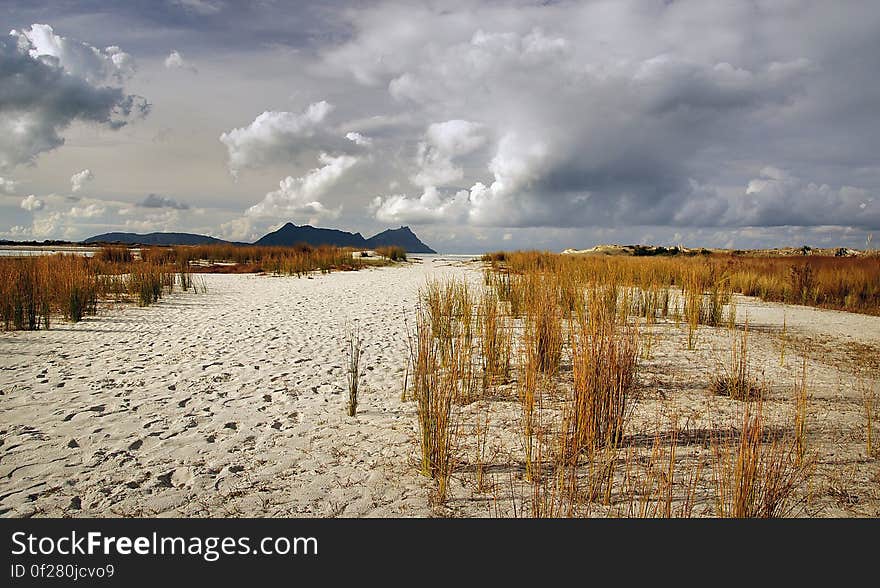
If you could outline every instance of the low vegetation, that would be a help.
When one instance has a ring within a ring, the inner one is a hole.
[[[766,384],[754,376],[749,354],[749,329],[737,324],[732,296],[746,271],[774,271],[752,261],[714,260],[709,256],[680,259],[669,256],[614,258],[557,255],[535,252],[499,252],[485,256],[486,268],[482,286],[457,280],[430,280],[421,292],[417,322],[410,336],[411,354],[403,398],[417,402],[421,472],[432,480],[436,508],[447,508],[451,483],[472,473],[474,493],[487,495],[497,514],[538,517],[587,516],[664,516],[775,517],[795,515],[805,506],[817,458],[808,435],[809,396],[805,370],[782,402],[790,403],[791,418],[768,427],[765,415]],[[639,375],[642,358],[650,353],[650,328],[659,319],[682,326],[687,354],[698,349],[697,333],[706,326],[726,329],[731,339],[730,356],[706,382],[706,394],[743,418],[691,432],[676,410],[661,402],[653,437],[633,428],[633,413],[641,398]],[[852,265],[851,283],[857,282],[861,271],[871,272],[870,264]],[[498,480],[491,471],[507,471],[507,478]]]
[[[49,256],[13,257],[0,258],[0,322],[5,330],[32,330],[49,328],[53,320],[60,317],[75,323],[88,315],[95,315],[101,302],[131,302],[143,306],[153,304],[176,288],[186,291],[197,291],[200,285],[193,277],[194,273],[262,273],[303,276],[316,271],[326,273],[335,270],[356,270],[371,264],[380,265],[389,261],[352,256],[352,250],[326,246],[266,247],[238,247],[230,245],[143,247],[106,246],[97,251],[93,257],[70,254],[57,254]]]
[[[869,314],[880,315],[880,256],[842,257],[813,255],[805,256],[761,257],[740,256],[732,253],[719,253],[691,256],[610,256],[566,255],[534,251],[488,253],[483,258],[496,271],[502,271],[512,279],[537,271],[546,271],[558,275],[570,275],[574,282],[639,287],[643,293],[659,292],[671,288],[684,296],[678,308],[682,315],[701,324],[720,324],[722,317],[721,308],[728,302],[730,293],[739,293],[772,301],[837,309]],[[687,298],[698,294],[702,299],[699,312]]]
[[[391,261],[407,261],[407,254],[405,248],[398,246],[383,246],[376,249],[377,254]]]
[[[356,416],[358,404],[358,395],[360,387],[361,375],[360,361],[363,353],[359,329],[355,328],[349,332],[348,341],[348,368],[347,372],[348,394],[347,412],[350,417]]]

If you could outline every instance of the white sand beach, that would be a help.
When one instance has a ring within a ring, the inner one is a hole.
[[[462,257],[427,256],[396,266],[297,278],[259,275],[204,275],[207,293],[176,293],[149,307],[115,306],[75,324],[56,322],[49,331],[0,332],[0,516],[425,517],[439,512],[429,501],[430,481],[419,475],[416,406],[400,400],[408,357],[407,331],[412,327],[419,290],[429,277],[457,276],[479,285],[481,265]],[[770,383],[781,412],[791,383],[801,369],[801,346],[810,340],[814,345],[806,355],[812,401],[811,434],[824,455],[809,516],[880,516],[880,463],[863,455],[860,385],[876,385],[880,354],[880,317],[766,303],[740,297],[738,317],[750,321],[755,369]],[[683,330],[669,322],[654,326],[652,354],[643,362],[638,379],[643,393],[633,419],[636,430],[660,411],[676,410],[693,423],[735,412],[735,401],[707,396],[707,374],[724,360],[730,348],[728,331],[701,327],[697,352],[684,352]],[[448,516],[512,515],[492,495],[475,498],[463,473],[452,487],[450,501],[439,514]],[[346,351],[348,328],[357,324],[364,343],[364,376],[357,417],[346,416]],[[494,405],[495,421],[516,420],[515,402]],[[507,451],[516,452],[516,434],[498,441]],[[783,335],[789,350],[781,358]]]

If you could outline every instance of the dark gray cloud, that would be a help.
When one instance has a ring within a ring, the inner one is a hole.
[[[150,106],[142,97],[124,93],[122,88],[104,84],[101,80],[108,75],[103,68],[106,62],[112,63],[112,55],[103,55],[92,64],[71,61],[77,65],[76,74],[64,63],[68,55],[61,46],[58,55],[42,54],[42,48],[32,43],[23,35],[12,35],[0,39],[0,146],[0,169],[33,162],[40,153],[54,149],[65,142],[60,133],[75,121],[97,123],[112,129],[122,128],[133,117],[147,115]]]
[[[179,210],[187,210],[191,207],[189,205],[166,196],[150,193],[142,201],[138,203],[138,206],[145,208],[167,208]]]
[[[486,125],[499,140],[482,173],[471,174],[471,189],[440,185],[381,196],[372,205],[379,221],[466,222],[476,226],[549,227],[665,225],[675,227],[811,226],[831,224],[877,229],[878,166],[869,154],[877,149],[877,119],[872,110],[880,86],[868,72],[880,67],[877,11],[858,1],[831,8],[824,4],[733,3],[726,8],[690,1],[664,6],[622,2],[613,6],[560,4],[546,8],[468,5],[459,12],[391,6],[358,15],[353,40],[326,53],[326,63],[366,85],[387,84],[391,98],[434,117],[465,118]],[[791,177],[758,191],[748,188],[766,167],[784,168]],[[411,23],[403,35],[393,24],[403,20]],[[856,167],[866,182],[859,184],[851,175]],[[857,80],[868,88],[843,90]]]
[[[309,0],[292,3],[273,0],[248,1],[234,0],[131,0],[109,3],[105,0],[30,0],[10,3],[3,18],[9,23],[7,28],[23,27],[35,22],[64,23],[67,32],[98,45],[111,45],[125,43],[128,49],[140,55],[166,55],[171,46],[195,54],[212,53],[216,50],[254,52],[275,45],[303,48],[313,47],[346,37],[351,29],[336,11],[345,7],[345,3],[325,0]]]
[[[96,0],[12,3],[5,15],[11,29],[41,21],[99,48],[119,45],[145,65],[139,87],[163,90],[162,114],[142,146],[125,161],[136,171],[160,163],[167,172],[159,185],[146,180],[128,194],[154,190],[179,195],[202,210],[216,204],[216,226],[234,227],[242,235],[263,231],[277,217],[332,210],[333,224],[365,232],[407,223],[449,248],[527,247],[542,230],[551,246],[588,246],[587,240],[704,240],[710,245],[834,238],[851,246],[880,228],[880,137],[880,33],[880,11],[870,2],[748,0],[715,3],[700,0],[592,2],[303,2],[207,0],[138,1],[110,4]],[[17,160],[33,161],[33,154],[57,147],[70,120],[96,121],[111,127],[132,118],[135,107],[122,81],[95,84],[63,77],[43,84],[58,91],[22,93],[18,105],[60,115],[35,117],[49,130],[30,133]],[[101,160],[73,162],[61,175],[89,166],[109,185],[110,173],[100,169]],[[326,182],[326,161],[359,161]],[[198,64],[198,78],[169,71],[164,63],[174,55],[169,67]],[[23,64],[35,71],[63,67],[48,58]],[[14,105],[12,92],[3,84],[0,98]],[[174,217],[181,222],[196,222],[196,214]]]

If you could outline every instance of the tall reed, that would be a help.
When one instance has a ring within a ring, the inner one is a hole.
[[[484,291],[480,299],[478,323],[480,334],[480,354],[483,377],[483,385],[484,389],[496,384],[505,383],[508,379],[511,361],[512,327],[496,295],[490,291]]]
[[[715,455],[714,474],[716,497],[716,514],[721,517],[746,518],[772,518],[790,515],[800,503],[797,493],[812,474],[813,459],[798,459],[798,442],[795,437],[772,433],[765,428],[762,400],[745,405],[738,444],[713,438],[712,446]]]
[[[569,420],[572,450],[577,453],[584,451],[591,453],[604,447],[615,447],[622,439],[625,420],[634,388],[639,355],[638,328],[634,325],[618,326],[607,307],[597,299],[593,299],[586,314],[582,313],[577,317],[572,333],[571,346],[572,350],[573,388],[572,416]]]
[[[416,402],[420,434],[421,473],[437,481],[437,500],[441,503],[445,501],[449,482],[454,466],[454,442],[457,425],[453,411],[453,402],[458,394],[459,375],[456,362],[443,364],[438,339],[433,336],[431,319],[427,312],[421,310],[418,315],[413,347],[410,351],[411,357],[413,396]]]

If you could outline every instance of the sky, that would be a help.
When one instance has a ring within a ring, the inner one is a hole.
[[[0,240],[79,240],[104,232],[184,231],[249,242],[289,221],[371,234],[406,224],[438,252],[473,253],[491,250],[587,248],[600,243],[682,245],[686,247],[865,246],[880,227],[880,10],[875,1],[748,0],[738,1],[670,0],[546,2],[467,0],[438,2],[165,0],[117,2],[106,0],[4,0],[0,5]]]

